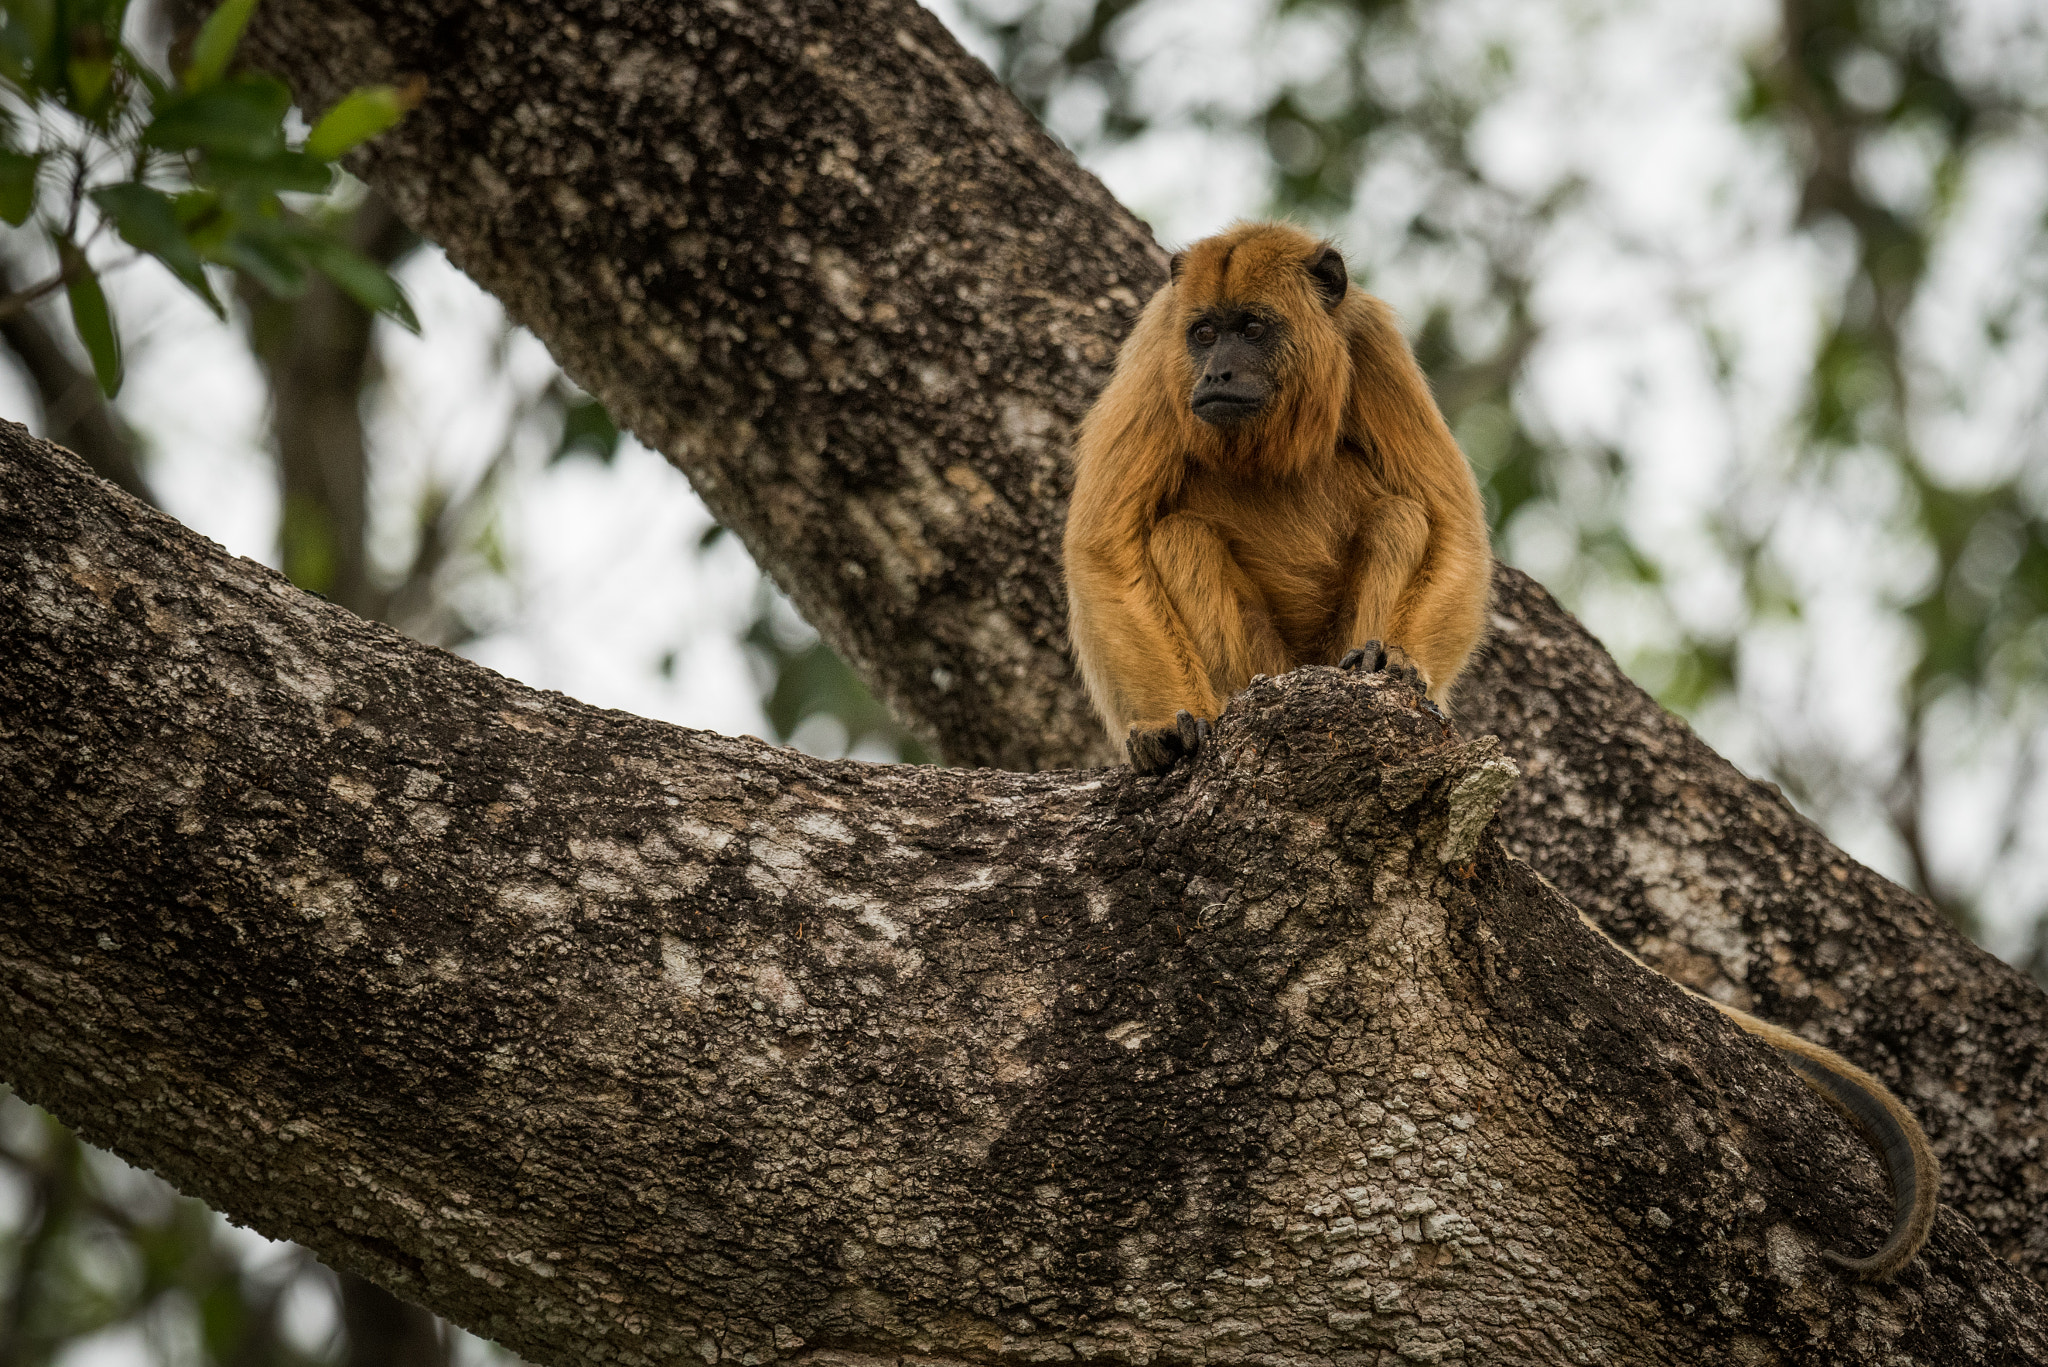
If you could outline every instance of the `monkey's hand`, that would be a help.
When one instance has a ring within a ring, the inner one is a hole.
[[[1436,706],[1426,698],[1432,684],[1427,672],[1400,647],[1373,640],[1346,653],[1339,661],[1339,669],[1388,674],[1392,683],[1406,686],[1424,696],[1424,703],[1434,712]]]
[[[1350,650],[1338,661],[1338,668],[1347,671],[1361,670],[1367,673],[1376,673],[1386,668],[1389,656],[1388,652],[1379,640],[1369,640],[1364,645]]]
[[[1211,730],[1210,721],[1193,716],[1188,710],[1180,710],[1173,726],[1159,728],[1147,728],[1137,724],[1131,725],[1126,742],[1127,757],[1133,770],[1141,774],[1160,774],[1168,771],[1182,758],[1194,755],[1209,738]]]

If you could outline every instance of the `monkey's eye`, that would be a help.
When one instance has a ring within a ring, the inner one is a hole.
[[[1206,323],[1197,326],[1192,333],[1192,339],[1199,346],[1207,347],[1215,344],[1218,339],[1218,333],[1214,327]]]
[[[1255,340],[1262,336],[1266,330],[1265,325],[1257,321],[1250,321],[1242,328],[1242,335],[1248,340]]]

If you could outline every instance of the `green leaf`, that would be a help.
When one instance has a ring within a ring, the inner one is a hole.
[[[244,230],[230,236],[219,251],[218,257],[255,280],[272,294],[284,298],[296,297],[304,291],[307,281],[305,265],[294,244],[282,242],[261,233]]]
[[[401,288],[388,272],[338,242],[325,238],[308,238],[303,241],[303,249],[309,262],[365,308],[388,316],[417,335],[421,327]]]
[[[33,155],[10,150],[0,150],[0,219],[17,228],[25,222],[34,209],[37,176],[43,159],[40,154]]]
[[[191,150],[262,159],[284,150],[283,118],[290,105],[290,93],[280,81],[264,75],[247,75],[177,97],[158,107],[142,138],[146,145],[175,151]]]
[[[279,151],[263,157],[249,157],[218,153],[208,155],[197,176],[201,181],[224,190],[270,194],[285,191],[321,194],[331,188],[335,174],[330,164],[300,152]]]
[[[621,443],[621,434],[603,404],[587,394],[563,394],[563,424],[561,437],[550,464],[577,453],[589,454],[608,465],[613,459]]]
[[[405,87],[386,85],[365,86],[351,92],[324,114],[313,128],[304,145],[304,151],[311,156],[331,161],[365,141],[389,129],[418,103],[423,93],[424,82],[415,82]]]
[[[256,5],[256,0],[225,0],[203,24],[193,46],[190,65],[185,70],[183,79],[187,90],[200,91],[218,82],[225,73]]]
[[[67,281],[66,287],[74,326],[91,359],[98,383],[107,397],[112,398],[118,393],[122,380],[122,360],[119,342],[103,291],[90,264],[79,249],[67,240],[59,239],[56,244]]]
[[[221,194],[214,190],[195,189],[181,192],[171,197],[171,204],[179,226],[187,239],[202,256],[214,256],[236,227],[234,215],[226,209]]]
[[[220,318],[226,313],[207,280],[199,252],[188,239],[171,197],[150,187],[132,182],[95,189],[90,197],[112,219],[121,236],[132,245],[162,261],[180,280],[200,296]]]

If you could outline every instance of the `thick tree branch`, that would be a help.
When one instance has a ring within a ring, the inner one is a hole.
[[[1065,433],[1090,403],[1143,296],[1164,278],[1164,258],[1143,230],[916,4],[671,5],[667,4],[282,4],[266,9],[255,48],[316,110],[363,81],[420,71],[432,81],[428,104],[376,145],[361,167],[409,220],[546,341],[567,370],[642,438],[685,468],[706,500],[902,719],[954,761],[1030,769],[1108,755],[1066,661],[1057,560]]]
[[[1090,400],[1139,299],[1164,276],[1161,256],[1133,222],[910,0],[743,4],[565,3],[285,2],[264,9],[258,43],[316,110],[356,82],[425,71],[434,94],[363,166],[410,219],[547,341],[573,375],[682,468],[831,641],[899,712],[955,761],[1032,768],[1106,758],[1066,659],[1055,551],[1067,484],[1059,450]],[[2033,1157],[2044,1137],[2048,1016],[2039,992],[1928,916],[1922,903],[1861,869],[1722,762],[1625,679],[1601,650],[1524,579],[1501,577],[1500,647],[1463,691],[1465,715],[1532,761],[1510,825],[1517,850],[1673,974],[1807,1030],[1889,1077],[1919,1107],[1954,1178],[1946,1193],[2019,1265],[2048,1274],[2048,1170]]]
[[[1880,1074],[1913,1106],[1943,1159],[1945,1201],[1966,1212],[1995,1249],[2038,1278],[2048,1271],[2048,1173],[2037,1160],[2048,1134],[2048,1031],[2040,988],[1960,935],[1927,903],[1847,857],[1773,788],[1746,778],[1621,674],[1603,647],[1528,577],[1506,568],[1497,573],[1494,630],[1461,693],[1460,724],[1502,737],[1525,777],[1502,811],[1502,839],[1659,970],[1720,1000],[1800,1031]]]
[[[270,1234],[294,1238],[542,1361],[874,1363],[907,1355],[977,1361],[1556,1362],[2024,1363],[2046,1354],[2038,1292],[1951,1215],[1896,1288],[1848,1283],[1816,1251],[1874,1243],[1886,1224],[1881,1175],[1854,1137],[1764,1049],[1606,946],[1481,830],[1512,777],[1493,740],[1463,742],[1404,690],[1321,669],[1258,684],[1231,707],[1204,757],[1169,779],[833,764],[541,695],[320,602],[113,492],[51,446],[0,428],[0,802],[17,817],[0,834],[0,1069],[85,1132]]]

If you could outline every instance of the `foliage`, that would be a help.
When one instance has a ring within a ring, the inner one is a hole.
[[[33,226],[56,259],[52,276],[0,300],[0,314],[18,310],[61,288],[68,296],[73,324],[103,390],[111,397],[121,382],[121,341],[98,277],[144,256],[158,261],[216,313],[226,316],[206,266],[228,267],[283,297],[303,293],[314,274],[328,278],[361,304],[417,330],[410,306],[387,272],[352,249],[332,224],[292,208],[287,195],[323,195],[334,182],[336,158],[391,126],[424,93],[421,84],[359,88],[323,115],[299,147],[289,137],[290,94],[274,76],[233,68],[234,55],[256,0],[229,0],[213,12],[193,38],[184,61],[162,71],[128,38],[130,0],[6,0],[0,21],[0,217],[17,230]],[[111,262],[93,249],[111,230],[132,252]]]

